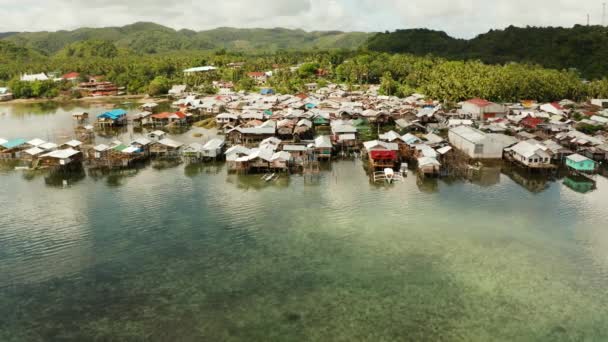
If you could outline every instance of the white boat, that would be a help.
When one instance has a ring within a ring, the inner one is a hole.
[[[263,179],[267,182],[268,182],[272,180],[276,175],[277,174],[274,173],[270,174]]]
[[[384,171],[385,178],[387,182],[392,183],[394,179],[395,174],[393,169],[389,168],[385,168]]]
[[[402,163],[400,169],[401,174],[404,176],[406,176],[408,173],[408,164],[406,163]]]

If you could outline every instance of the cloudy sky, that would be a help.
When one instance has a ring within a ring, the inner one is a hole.
[[[314,30],[378,31],[422,27],[443,30],[454,36],[468,38],[493,28],[503,28],[511,24],[519,26],[569,26],[586,23],[586,15],[590,13],[592,24],[600,24],[602,19],[602,0],[267,0],[263,1],[239,0],[99,0],[92,1],[76,0],[0,0],[0,32],[72,29],[84,26],[91,27],[118,26],[140,21],[151,21],[178,29],[185,28],[200,30],[222,26],[241,27],[284,27]]]

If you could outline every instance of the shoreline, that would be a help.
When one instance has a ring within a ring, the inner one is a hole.
[[[149,102],[164,102],[168,100],[165,98],[158,98],[150,97],[147,95],[120,95],[116,96],[90,97],[77,98],[59,97],[47,99],[38,98],[26,99],[16,99],[0,102],[0,105],[29,104],[33,104],[49,102],[66,103],[76,103],[80,102],[91,103],[99,103],[120,100],[136,100],[136,103],[140,103],[143,104]]]

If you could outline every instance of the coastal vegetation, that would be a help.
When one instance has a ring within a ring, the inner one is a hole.
[[[539,64],[546,68],[559,69],[573,69],[583,77],[587,79],[599,79],[608,76],[608,66],[604,61],[608,53],[608,28],[601,26],[585,26],[577,25],[572,28],[552,27],[517,27],[511,26],[503,30],[493,30],[469,40],[452,38],[444,32],[423,29],[403,30],[381,33],[374,36],[366,43],[366,48],[371,51],[395,53],[405,53],[423,56],[428,54],[453,60],[479,60],[489,64],[503,64],[513,62]]]
[[[380,83],[382,94],[404,97],[418,91],[438,100],[453,102],[475,97],[504,102],[532,99],[550,101],[568,98],[575,100],[597,97],[608,97],[608,68],[598,56],[605,52],[606,29],[598,27],[550,28],[510,28],[490,32],[470,40],[453,39],[444,33],[427,30],[408,30],[370,35],[278,29],[220,29],[198,32],[184,30],[178,31],[151,23],[139,23],[119,28],[83,29],[72,31],[6,34],[0,41],[0,86],[9,86],[15,98],[78,96],[69,92],[69,83],[47,81],[19,82],[20,74],[44,72],[58,76],[70,72],[77,72],[84,76],[102,75],[129,94],[149,94],[153,96],[164,94],[174,83],[196,86],[204,93],[215,93],[211,83],[220,80],[232,82],[238,90],[255,91],[258,85],[246,73],[256,71],[274,71],[266,85],[281,93],[294,93],[306,91],[306,83],[342,82],[354,87]],[[202,65],[212,65],[218,68],[216,72],[185,77],[183,69]],[[316,70],[325,70],[323,77],[318,77]]]

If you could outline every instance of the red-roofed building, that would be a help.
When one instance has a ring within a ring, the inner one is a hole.
[[[169,113],[171,112],[164,112],[157,114],[151,115],[152,122],[156,125],[165,125],[175,123],[181,124],[186,123],[187,119],[187,115],[181,112]]]
[[[542,119],[529,116],[520,121],[520,125],[521,125],[526,128],[531,129],[536,129],[538,125],[543,123],[545,121]]]
[[[493,118],[501,117],[505,117],[508,113],[508,109],[506,106],[498,104],[482,99],[478,98],[474,98],[465,102],[462,107],[462,112],[465,114],[471,115],[472,119],[477,120],[483,120]]]
[[[304,100],[308,98],[309,97],[308,95],[304,93],[301,93],[294,96],[300,99],[300,100]]]
[[[79,77],[80,79],[80,74],[76,72],[71,72],[61,76],[62,81],[63,80],[70,81],[78,81]]]

